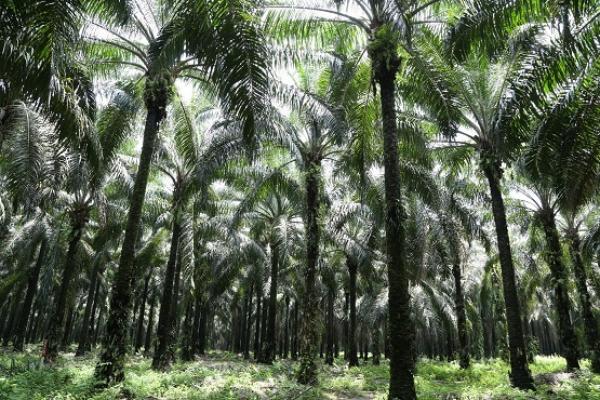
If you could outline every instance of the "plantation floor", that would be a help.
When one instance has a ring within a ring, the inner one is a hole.
[[[320,386],[312,388],[296,384],[293,377],[295,364],[289,361],[280,361],[271,366],[258,365],[227,353],[213,353],[195,362],[176,364],[169,373],[158,373],[150,370],[150,360],[139,357],[130,360],[126,382],[108,390],[95,392],[91,389],[94,358],[74,358],[71,353],[62,357],[57,368],[40,367],[38,358],[31,355],[18,355],[4,351],[0,356],[0,400],[77,399],[143,399],[147,400],[178,399],[280,399],[284,400],[317,399],[385,399],[388,375],[387,362],[377,367],[370,365],[347,369],[341,361],[333,367],[322,366]],[[538,384],[538,392],[519,392],[508,385],[506,363],[498,360],[475,364],[469,371],[461,371],[456,364],[425,360],[419,361],[416,382],[419,399],[595,399],[600,400],[600,376],[590,374],[587,368],[575,375],[562,373],[564,362],[559,358],[539,357],[531,367]]]

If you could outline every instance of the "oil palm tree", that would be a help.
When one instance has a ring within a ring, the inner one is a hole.
[[[496,56],[493,62],[480,55],[472,54],[458,65],[443,53],[441,41],[431,34],[428,40],[421,42],[423,46],[414,51],[406,82],[413,88],[408,97],[430,109],[430,115],[449,138],[446,144],[454,148],[458,147],[470,149],[479,155],[479,168],[485,177],[489,187],[499,255],[502,268],[502,277],[507,313],[511,359],[511,378],[514,385],[524,389],[532,388],[533,384],[527,365],[525,346],[522,329],[520,307],[506,219],[506,209],[502,193],[502,177],[505,164],[515,159],[517,151],[526,139],[526,128],[528,123],[527,108],[539,96],[542,83],[551,87],[556,84],[554,67],[559,64],[560,55],[554,58],[545,57],[550,52],[531,50],[531,38],[516,38],[512,49]],[[533,74],[524,73],[533,65],[540,65]],[[417,82],[428,89],[420,91],[410,83]],[[434,100],[430,93],[437,93]]]
[[[548,185],[543,185],[542,180],[538,177],[530,184],[531,190],[523,188],[519,191],[525,199],[521,202],[534,214],[534,224],[542,229],[546,240],[546,244],[544,253],[551,272],[555,299],[562,353],[567,361],[567,370],[579,369],[577,342],[571,317],[572,307],[568,287],[568,279],[567,270],[563,262],[563,253],[556,221],[556,216],[559,210],[558,199]]]
[[[22,351],[27,323],[38,287],[40,274],[44,267],[44,261],[47,257],[49,249],[57,238],[56,230],[59,226],[54,219],[56,215],[53,210],[60,189],[65,182],[66,164],[69,155],[66,148],[60,144],[57,133],[43,128],[43,117],[23,102],[13,103],[3,127],[3,138],[9,146],[4,152],[1,166],[4,177],[4,197],[21,206],[15,209],[10,217],[5,213],[6,231],[3,235],[3,240],[8,240],[5,253],[8,258],[18,248],[28,248],[29,253],[37,252],[37,262],[32,266],[27,268],[27,273],[19,278],[28,281],[24,300],[19,318],[14,323],[13,346],[16,351]],[[20,283],[12,282],[18,287]]]
[[[538,102],[541,111],[534,121],[534,134],[524,159],[528,171],[541,196],[548,236],[557,236],[554,217],[558,212],[562,213],[566,222],[565,234],[572,259],[577,291],[582,309],[587,342],[592,355],[592,370],[600,371],[600,339],[597,322],[594,317],[587,287],[587,272],[581,255],[580,214],[583,209],[593,198],[596,192],[594,184],[598,169],[598,143],[595,132],[598,119],[597,104],[599,63],[595,60],[590,62],[583,61],[587,55],[597,54],[597,49],[589,45],[590,38],[598,28],[597,14],[579,13],[577,8],[562,9],[564,20],[558,43],[568,49],[575,49],[570,52],[568,75]],[[558,251],[556,237],[551,251]],[[568,23],[572,18],[576,23],[575,27]],[[577,13],[576,18],[570,17],[573,12]],[[559,267],[557,273],[561,275]]]
[[[110,182],[111,175],[119,161],[116,157],[120,146],[133,129],[131,116],[135,114],[137,106],[133,95],[123,90],[117,90],[113,96],[109,104],[102,112],[97,123],[98,143],[93,150],[85,148],[81,151],[86,155],[79,157],[75,164],[66,183],[67,189],[72,198],[68,207],[69,211],[70,229],[67,254],[60,286],[55,301],[53,312],[48,329],[46,340],[45,362],[53,362],[58,354],[58,348],[59,342],[63,335],[65,311],[68,294],[73,281],[78,272],[77,255],[79,244],[85,231],[94,203],[101,203],[104,196],[103,187]]]
[[[245,135],[250,138],[254,131],[254,122],[260,110],[266,89],[266,61],[256,25],[249,15],[251,3],[225,0],[216,2],[194,1],[178,2],[175,7],[159,2],[150,5],[150,9],[138,10],[148,18],[133,18],[132,25],[138,37],[128,36],[126,32],[108,28],[110,38],[96,37],[92,51],[98,56],[91,61],[102,68],[108,65],[127,65],[141,73],[144,80],[144,100],[146,108],[146,121],[138,171],[135,181],[119,266],[113,285],[110,310],[102,355],[96,369],[96,377],[99,385],[105,385],[120,381],[124,378],[123,365],[126,352],[126,329],[131,300],[130,286],[134,272],[135,243],[156,139],[161,123],[165,119],[174,81],[182,77],[210,81],[214,84],[227,112],[241,119]]]
[[[289,250],[290,242],[296,239],[301,231],[301,207],[295,196],[287,197],[281,189],[285,190],[286,186],[279,185],[271,190],[269,196],[256,204],[252,211],[243,217],[248,221],[252,222],[251,234],[258,239],[263,235],[265,243],[268,243],[270,256],[270,272],[268,302],[268,309],[263,311],[267,313],[266,336],[263,341],[263,345],[258,358],[258,362],[271,363],[275,357],[277,345],[276,325],[278,284],[281,268],[286,264],[285,260]]]
[[[170,349],[175,343],[173,310],[177,308],[177,296],[175,284],[180,278],[181,271],[176,268],[178,258],[185,254],[180,236],[186,232],[182,228],[182,215],[185,211],[190,199],[200,190],[208,186],[216,170],[225,164],[228,159],[241,155],[244,148],[243,136],[237,124],[231,121],[225,123],[218,120],[201,135],[202,124],[209,118],[213,119],[219,117],[219,112],[213,106],[198,110],[197,107],[184,105],[181,101],[174,108],[171,139],[165,136],[158,151],[158,169],[170,179],[173,189],[171,196],[172,200],[172,234],[169,259],[166,269],[158,323],[158,339],[152,367],[161,370],[167,369],[174,358],[174,354]],[[165,130],[170,130],[168,125]]]
[[[402,218],[401,189],[398,152],[398,129],[396,111],[396,78],[402,62],[400,48],[409,49],[413,46],[413,37],[418,35],[421,27],[437,22],[438,18],[432,18],[433,11],[445,4],[441,0],[428,1],[406,1],[372,0],[368,1],[336,1],[298,6],[276,4],[267,6],[272,12],[274,24],[285,35],[293,35],[298,39],[317,36],[319,44],[328,37],[323,31],[330,32],[339,27],[349,27],[347,36],[356,40],[352,45],[366,51],[371,62],[372,76],[379,89],[384,147],[384,166],[386,177],[386,228],[390,303],[395,312],[389,314],[389,327],[391,347],[391,368],[389,398],[412,399],[416,398],[413,375],[412,325],[405,322],[411,320],[408,281],[404,257],[404,235],[402,231]],[[305,32],[311,32],[310,27],[320,26],[326,28],[312,35]]]

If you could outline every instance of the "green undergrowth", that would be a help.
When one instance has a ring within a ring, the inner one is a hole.
[[[31,350],[26,355],[0,351],[0,400],[66,400],[93,399],[97,400],[136,399],[152,400],[183,399],[282,399],[291,400],[326,399],[385,399],[388,379],[388,363],[373,367],[368,362],[360,367],[348,369],[340,358],[333,367],[322,365],[319,386],[311,387],[296,384],[294,378],[296,364],[290,361],[278,361],[271,365],[259,365],[228,353],[213,352],[194,362],[178,363],[167,373],[154,372],[150,367],[150,360],[133,356],[128,364],[126,381],[107,390],[95,391],[93,385],[94,356],[76,358],[70,353],[62,356],[54,368],[43,366]],[[562,374],[566,363],[559,357],[538,357],[531,367],[537,383],[537,392],[522,392],[510,387],[507,376],[508,367],[505,362],[498,360],[474,363],[468,371],[460,370],[457,364],[423,359],[418,363],[416,377],[417,391],[420,399],[551,399],[600,400],[600,376],[589,373],[587,361],[583,363],[583,370],[574,375]]]

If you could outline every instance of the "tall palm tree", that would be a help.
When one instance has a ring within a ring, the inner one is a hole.
[[[587,273],[581,254],[580,221],[579,216],[584,207],[592,200],[596,193],[595,181],[598,173],[598,152],[600,148],[596,133],[598,120],[598,101],[600,64],[595,60],[582,65],[580,60],[597,49],[588,45],[589,39],[599,24],[593,15],[576,26],[563,27],[560,43],[568,49],[575,48],[571,55],[569,74],[551,91],[539,101],[541,111],[533,127],[535,134],[526,153],[525,164],[540,193],[542,211],[544,215],[543,223],[549,237],[557,236],[554,217],[560,210],[566,221],[565,235],[572,259],[576,285],[581,305],[588,347],[591,351],[592,367],[593,371],[600,371],[600,336],[597,323],[593,314],[587,286]],[[551,251],[558,251],[558,237],[556,237]],[[556,279],[563,275],[557,263]],[[567,28],[573,31],[566,32]]]
[[[56,216],[52,209],[57,200],[57,195],[65,181],[66,171],[66,163],[70,154],[64,146],[60,144],[58,135],[54,132],[43,129],[42,117],[24,103],[20,102],[11,105],[2,130],[3,138],[8,147],[3,153],[2,171],[5,178],[4,191],[5,198],[21,206],[13,210],[11,217],[5,213],[4,220],[7,231],[3,233],[2,241],[9,239],[4,255],[10,260],[10,254],[15,254],[19,248],[26,248],[30,254],[37,250],[37,260],[33,266],[27,268],[27,274],[20,277],[28,282],[19,318],[14,323],[13,346],[16,351],[22,351],[25,337],[25,332],[33,303],[38,287],[40,275],[50,247],[54,245],[57,236],[54,231],[58,226],[54,220]],[[18,287],[21,281],[12,283]],[[11,232],[10,225],[17,229]],[[22,260],[29,260],[29,255]]]
[[[126,351],[126,329],[131,300],[131,283],[135,268],[134,262],[136,238],[156,139],[161,123],[165,118],[174,80],[181,77],[200,80],[207,79],[214,84],[227,112],[241,118],[245,135],[250,138],[254,131],[254,123],[260,110],[266,87],[266,60],[254,20],[247,18],[248,5],[244,2],[225,0],[212,2],[190,0],[181,2],[173,9],[169,4],[155,3],[150,6],[156,9],[144,10],[150,17],[143,20],[134,17],[133,27],[144,42],[138,43],[136,38],[127,37],[125,32],[110,29],[111,39],[97,38],[99,59],[93,61],[98,65],[116,63],[140,70],[144,78],[144,100],[146,107],[146,119],[139,165],[131,198],[129,215],[118,269],[114,280],[103,351],[96,369],[96,377],[99,385],[105,385],[120,381],[124,378],[123,368]],[[143,23],[152,20],[153,26]],[[160,18],[152,18],[152,13]]]
[[[481,56],[472,55],[462,64],[456,65],[443,54],[441,41],[431,34],[427,41],[422,41],[419,50],[414,51],[410,69],[407,73],[406,84],[413,89],[408,97],[434,111],[429,115],[441,125],[442,133],[449,134],[448,145],[452,147],[462,147],[474,150],[479,156],[479,168],[485,177],[489,187],[497,241],[507,313],[511,359],[511,380],[514,385],[523,389],[533,388],[533,382],[527,365],[525,344],[522,329],[521,315],[506,216],[506,210],[502,193],[503,164],[514,158],[524,138],[525,118],[520,114],[530,102],[535,93],[537,78],[523,74],[537,58],[515,45],[516,50],[508,53],[493,63]],[[424,85],[421,90],[413,84]],[[436,92],[439,96],[430,96]]]
[[[136,103],[132,95],[123,91],[117,91],[98,119],[98,134],[99,144],[92,149],[84,149],[85,157],[80,157],[67,182],[69,192],[72,193],[73,199],[69,206],[70,230],[68,248],[60,286],[55,301],[53,312],[48,328],[45,353],[45,362],[53,362],[58,354],[58,346],[63,334],[66,303],[71,285],[78,272],[77,257],[78,247],[86,228],[94,203],[100,203],[104,197],[103,188],[110,180],[110,175],[114,169],[115,159],[118,154],[118,149],[132,129],[131,118],[136,112]]]
[[[372,246],[375,235],[375,226],[369,208],[359,203],[351,202],[339,200],[332,206],[327,231],[328,235],[343,252],[346,258],[346,263],[348,274],[349,313],[348,317],[349,321],[347,338],[348,342],[347,357],[349,367],[358,366],[356,334],[358,330],[357,323],[357,287],[359,270],[362,276],[367,277],[372,275],[371,270],[374,257]]]
[[[554,290],[556,310],[558,315],[558,323],[562,353],[567,361],[567,370],[579,369],[577,340],[575,334],[574,326],[571,317],[571,302],[568,287],[568,279],[567,270],[563,262],[563,253],[556,221],[556,216],[559,209],[557,199],[548,185],[543,185],[543,180],[538,178],[531,184],[532,190],[521,190],[525,199],[522,203],[531,208],[537,223],[543,230],[546,241],[546,247],[544,253],[551,272]]]
[[[379,88],[383,129],[386,200],[386,233],[388,261],[389,301],[394,312],[389,314],[389,328],[391,347],[390,382],[389,399],[416,399],[413,374],[413,330],[411,320],[408,280],[404,258],[404,245],[405,239],[402,227],[402,190],[400,177],[398,153],[398,129],[396,111],[396,77],[402,63],[399,48],[410,49],[413,45],[413,37],[418,35],[421,28],[436,20],[430,18],[432,9],[445,2],[439,0],[429,1],[349,0],[298,6],[277,4],[268,6],[273,12],[276,27],[280,24],[282,32],[294,34],[301,40],[306,36],[307,28],[321,25],[329,28],[349,25],[350,38],[357,38],[356,44],[360,46],[368,39],[368,45],[361,48],[366,51],[371,62],[372,75]],[[343,11],[344,6],[352,7],[357,13]],[[321,39],[328,37],[317,32],[316,36]]]
[[[264,310],[267,314],[266,336],[263,341],[263,346],[258,357],[258,362],[271,363],[274,359],[277,346],[276,324],[278,285],[280,271],[285,264],[285,260],[289,250],[290,242],[298,236],[301,227],[300,223],[301,209],[294,195],[290,198],[285,195],[285,186],[278,185],[271,190],[269,196],[256,205],[251,213],[244,218],[252,222],[251,231],[253,235],[262,236],[269,246],[270,256],[270,273],[268,303],[268,310]]]
[[[175,317],[173,311],[177,309],[177,293],[174,283],[179,280],[180,270],[176,272],[177,260],[185,254],[180,236],[186,233],[182,229],[182,219],[189,201],[198,191],[207,187],[216,170],[223,165],[231,158],[242,155],[244,144],[241,132],[233,122],[213,121],[214,125],[201,135],[202,124],[208,118],[217,118],[220,113],[212,107],[198,110],[197,107],[184,105],[181,101],[174,108],[172,128],[172,138],[164,138],[158,151],[158,169],[170,179],[173,189],[171,196],[172,200],[172,234],[169,259],[167,264],[158,323],[158,339],[152,366],[160,370],[166,370],[175,357],[171,348],[175,343],[174,326]]]

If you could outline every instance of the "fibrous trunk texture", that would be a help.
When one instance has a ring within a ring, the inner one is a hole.
[[[147,113],[140,160],[130,200],[130,206],[118,268],[114,277],[109,312],[104,339],[103,349],[95,370],[96,386],[106,386],[124,379],[124,366],[127,344],[127,330],[130,313],[132,292],[131,288],[135,271],[135,249],[141,216],[155,143],[161,121],[166,117],[166,108],[168,95],[164,93],[158,93],[158,100],[151,100],[149,95],[146,102]],[[170,88],[162,88],[166,92]]]
[[[516,387],[522,389],[534,389],[533,380],[527,362],[527,351],[523,334],[522,321],[514,268],[511,252],[505,206],[500,186],[501,172],[500,167],[493,165],[485,165],[484,173],[488,181],[492,203],[492,210],[496,231],[498,249],[502,274],[502,279],[507,321],[510,359],[511,368],[510,377],[512,384]]]

